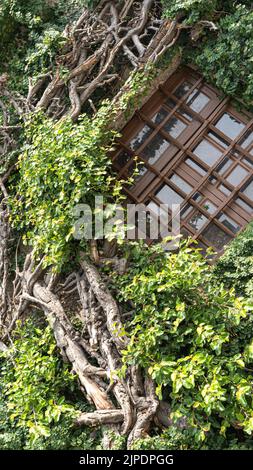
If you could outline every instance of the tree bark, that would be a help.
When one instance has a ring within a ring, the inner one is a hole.
[[[1,339],[6,343],[18,319],[33,305],[42,310],[54,334],[56,342],[64,360],[69,362],[78,379],[80,387],[88,401],[94,405],[94,412],[81,414],[75,425],[108,426],[116,432],[128,437],[128,446],[131,447],[134,441],[147,435],[157,412],[158,400],[155,394],[155,385],[146,372],[135,366],[129,366],[124,377],[120,374],[122,363],[122,352],[129,344],[120,313],[120,308],[95,266],[83,256],[81,260],[82,273],[73,273],[70,279],[66,281],[64,289],[75,293],[82,308],[80,315],[83,325],[82,332],[76,330],[69,319],[57,294],[61,290],[52,275],[46,283],[44,277],[43,259],[36,265],[31,252],[26,258],[22,272],[18,266],[17,258],[19,244],[16,249],[16,279],[10,279],[8,249],[11,244],[6,201],[8,197],[8,179],[16,164],[9,165],[8,155],[17,145],[16,136],[20,130],[20,120],[24,123],[29,112],[42,109],[56,120],[68,114],[74,121],[87,106],[96,109],[96,92],[100,87],[111,88],[113,83],[113,103],[118,103],[122,95],[129,87],[129,81],[121,82],[122,69],[128,77],[132,71],[143,70],[148,63],[156,63],[164,52],[173,46],[180,33],[177,21],[171,22],[157,16],[157,6],[155,0],[101,1],[94,13],[84,10],[77,21],[65,29],[67,43],[56,59],[56,67],[43,73],[36,81],[30,80],[27,98],[8,90],[8,76],[0,76],[0,89],[3,96],[8,99],[15,111],[17,125],[10,125],[13,121],[9,115],[4,100],[0,102],[3,118],[0,130],[0,157],[5,166],[4,174],[0,175],[0,187],[2,194],[0,202],[0,273],[2,281],[0,318],[1,322]],[[0,350],[4,351],[8,347],[1,340]],[[69,70],[64,79],[61,74],[62,68]],[[107,447],[112,445],[107,435]],[[96,252],[95,264],[99,261]]]

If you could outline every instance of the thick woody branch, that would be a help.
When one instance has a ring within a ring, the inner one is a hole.
[[[81,426],[85,425],[94,427],[103,425],[108,424],[115,424],[122,423],[124,416],[121,410],[111,409],[113,410],[106,410],[96,411],[92,413],[86,413],[82,414],[76,419],[75,423],[77,426]]]
[[[124,328],[120,318],[120,315],[117,303],[104,283],[101,278],[98,272],[94,266],[84,259],[82,259],[80,263],[84,271],[88,281],[99,303],[104,310],[107,324],[107,328],[111,335],[115,344],[119,350],[126,348],[127,342],[127,338],[123,335]]]

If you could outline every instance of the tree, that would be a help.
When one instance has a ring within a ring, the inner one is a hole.
[[[7,69],[3,68],[0,80],[1,96],[1,178],[0,269],[2,281],[1,334],[3,350],[19,319],[25,318],[33,306],[44,313],[63,358],[71,365],[84,395],[96,408],[95,412],[80,413],[76,425],[105,425],[104,447],[112,446],[112,433],[126,437],[129,447],[148,434],[154,423],[165,422],[159,401],[166,386],[171,387],[170,407],[177,420],[183,416],[187,426],[196,426],[201,440],[211,428],[197,418],[198,424],[192,422],[193,396],[197,390],[204,398],[204,409],[199,403],[200,416],[222,422],[222,433],[228,428],[239,426],[251,434],[251,417],[238,415],[251,412],[248,394],[252,383],[245,364],[252,360],[248,333],[243,335],[241,348],[233,339],[232,331],[249,328],[248,307],[222,288],[212,286],[211,271],[198,254],[183,246],[179,254],[168,257],[158,248],[138,255],[131,266],[136,277],[126,274],[109,290],[107,271],[102,260],[130,256],[135,256],[135,246],[115,247],[115,243],[91,241],[89,245],[73,241],[73,208],[76,203],[91,203],[97,191],[102,191],[107,202],[114,203],[123,195],[112,171],[108,152],[112,149],[118,134],[117,124],[129,116],[155,77],[175,59],[189,60],[188,42],[198,50],[197,58],[200,64],[210,55],[210,41],[219,40],[223,47],[208,63],[204,73],[215,69],[225,50],[233,55],[234,45],[222,34],[217,36],[218,27],[230,28],[233,15],[243,17],[250,2],[243,2],[239,10],[233,2],[227,2],[231,7],[231,14],[224,19],[223,2],[192,1],[171,3],[150,0],[118,2],[102,0],[88,5],[77,14],[79,2],[46,2],[30,6],[17,1],[13,10],[4,10],[1,21],[15,26],[18,36],[24,43]],[[81,328],[76,327],[66,304],[66,295],[71,295],[74,310],[79,311]],[[129,314],[121,304],[126,301],[137,314],[131,326],[126,325],[124,319]],[[199,390],[205,367],[209,368],[210,380],[205,390]],[[175,351],[164,348],[168,334],[173,334]],[[155,272],[145,272],[149,255],[154,257]],[[224,374],[224,383],[214,382],[220,369]],[[54,12],[55,22],[49,23],[47,8]],[[231,397],[227,389],[233,375],[234,390]],[[148,319],[155,322],[150,342]],[[2,39],[10,47],[14,47],[9,34]],[[222,362],[221,354],[226,351],[229,367]],[[25,61],[26,67],[19,78],[21,59]],[[67,17],[68,25],[59,19],[60,11]],[[217,311],[217,318],[210,323],[208,317]],[[237,74],[230,60],[231,78]],[[181,400],[182,406],[176,409],[175,400]],[[172,271],[179,284],[171,282]],[[219,80],[226,92],[226,80]],[[223,403],[232,400],[231,409]],[[208,302],[203,306],[200,293]],[[247,65],[249,58],[247,50],[244,58]],[[73,3],[73,15],[67,12]],[[244,34],[242,24],[237,35]],[[245,97],[251,96],[246,85]],[[221,409],[212,405],[216,399]],[[236,86],[230,89],[230,93],[236,92]],[[185,316],[185,301],[189,315]],[[185,273],[190,274],[184,284]],[[180,296],[174,301],[180,287]]]

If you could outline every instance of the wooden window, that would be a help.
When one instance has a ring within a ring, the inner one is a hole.
[[[160,212],[159,205],[165,203],[170,207],[174,204],[181,204],[181,234],[197,239],[202,249],[212,246],[219,252],[253,218],[253,118],[248,112],[238,112],[228,98],[224,98],[221,93],[205,82],[197,72],[189,68],[184,68],[177,72],[165,83],[160,87],[141,109],[137,111],[131,120],[122,131],[122,137],[113,156],[113,164],[121,179],[133,175],[136,165],[136,157],[140,164],[138,176],[134,176],[133,186],[126,185],[126,193],[133,202],[145,204],[150,212],[157,216]],[[168,226],[170,226],[172,213],[168,210]],[[162,228],[158,238],[162,237]]]

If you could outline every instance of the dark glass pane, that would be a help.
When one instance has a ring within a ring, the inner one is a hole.
[[[191,89],[193,85],[189,82],[187,81],[185,81],[180,85],[179,86],[174,93],[175,96],[179,99],[180,99]]]
[[[229,169],[233,162],[232,160],[227,157],[225,157],[223,161],[220,163],[216,169],[217,172],[221,175],[222,175]]]
[[[206,216],[205,216],[201,213],[202,212],[196,211],[188,222],[188,223],[194,230],[198,231],[206,222],[208,220]]]
[[[179,107],[175,112],[179,115],[183,116],[185,118],[189,121],[191,122],[193,120],[193,116],[188,112],[183,109],[183,107]],[[166,100],[165,103],[170,109],[174,109],[176,105],[176,102],[170,98]]]
[[[204,257],[206,256],[207,246],[203,243],[198,240],[197,243],[198,244],[193,246],[196,247]]]
[[[253,200],[253,180],[251,180],[251,182],[246,185],[242,191],[246,196],[252,200]]]
[[[192,122],[194,118],[193,117],[192,115],[185,111],[184,111],[182,107],[181,107],[177,110],[177,114],[181,115],[183,117],[189,121]]]
[[[192,160],[193,159],[187,158],[185,161],[185,163],[201,175],[205,175],[206,174],[206,170],[201,166]]]
[[[181,214],[181,218],[184,219],[187,217],[194,208],[191,205],[187,204],[182,210],[180,216]]]
[[[230,154],[237,159],[241,158],[242,154],[241,155],[238,151],[234,150],[231,150]]]
[[[245,124],[239,121],[234,117],[228,113],[224,113],[224,114],[218,121],[215,126],[218,129],[233,140],[240,134],[245,127]]]
[[[211,131],[212,132],[208,132],[208,134],[207,134],[209,138],[210,138],[217,143],[222,147],[226,149],[227,148],[229,147],[229,143],[226,140],[219,136],[215,133]]]
[[[163,127],[163,129],[175,139],[186,129],[187,125],[185,124],[180,120],[175,117],[172,117]]]
[[[213,176],[210,176],[208,179],[209,182],[213,185],[215,185],[217,182],[217,178]]]
[[[131,157],[126,151],[122,151],[115,159],[113,163],[118,169],[120,169],[124,167],[127,164]]]
[[[168,98],[165,102],[165,103],[168,107],[172,109],[176,106],[176,102],[170,98]]]
[[[246,132],[246,133],[239,142],[239,144],[242,148],[246,149],[248,147],[253,144],[253,132],[250,130]]]
[[[130,141],[129,145],[132,150],[135,150],[139,148],[153,131],[148,125],[145,125],[131,141]]]
[[[253,162],[250,158],[246,157],[242,159],[242,162],[246,164],[247,165],[252,168],[253,166]]]
[[[239,165],[237,165],[232,171],[226,179],[229,183],[235,186],[238,186],[248,174],[248,171]]]
[[[193,151],[196,156],[197,156],[204,162],[209,166],[213,166],[215,162],[219,159],[222,154],[222,152],[215,147],[209,142],[205,139],[203,139],[197,146]]]
[[[154,124],[159,124],[170,114],[163,108],[159,108],[161,109],[157,112],[155,114],[152,118],[152,122],[156,123]]]
[[[162,137],[158,133],[149,143],[143,150],[141,154],[145,160],[147,160],[150,164],[154,164],[165,151],[169,148],[170,145],[171,144]]]
[[[221,250],[232,238],[232,236],[231,236],[226,233],[213,223],[212,223],[204,230],[203,235],[210,244],[218,250]]]
[[[167,185],[163,185],[156,193],[156,198],[157,196],[160,200],[162,202],[170,207],[173,205],[171,204],[180,204],[183,202],[183,198],[175,191],[170,187]]]
[[[247,212],[250,214],[252,214],[253,212],[253,207],[250,206],[244,201],[240,198],[237,198],[235,201],[237,205],[238,205],[242,208]]]
[[[194,90],[190,95],[186,101],[188,106],[194,111],[198,113],[205,107],[210,100],[208,96],[205,95],[205,94],[198,90]]]
[[[189,184],[186,181],[176,174],[173,174],[170,178],[170,180],[184,192],[184,193],[189,194],[193,189],[193,187]]]
[[[240,226],[232,219],[225,214],[226,213],[221,213],[217,218],[222,224],[234,233],[236,233],[240,230]]]
[[[197,202],[199,202],[203,199],[203,195],[198,192],[196,192],[192,197],[193,200]]]
[[[148,169],[144,166],[140,166],[142,167],[138,167],[138,174],[133,177],[135,182],[136,182],[143,176],[148,172]]]
[[[190,237],[191,236],[188,230],[187,231],[185,227],[184,226],[181,230],[181,234],[186,238]]]
[[[126,176],[131,177],[129,176],[133,177],[134,182],[137,182],[140,178],[146,174],[148,170],[145,166],[144,164],[136,166],[138,165],[134,162],[132,162],[129,166],[126,171]],[[133,173],[137,171],[138,171],[138,175],[136,172],[135,174]]]

